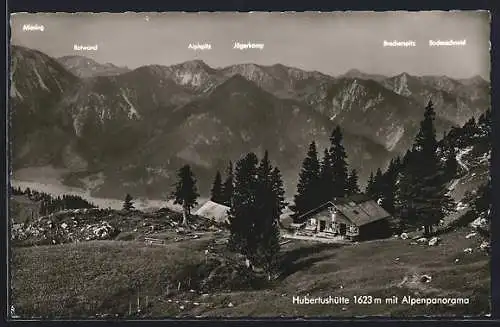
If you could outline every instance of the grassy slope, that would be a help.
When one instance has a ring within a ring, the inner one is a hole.
[[[88,317],[96,313],[127,314],[130,304],[140,300],[143,314],[154,317],[167,316],[317,316],[390,315],[396,316],[419,315],[473,315],[489,313],[490,268],[488,255],[476,249],[481,240],[475,238],[465,239],[468,229],[444,235],[441,245],[434,247],[411,245],[409,240],[394,239],[368,242],[343,247],[316,243],[289,243],[282,247],[282,274],[273,284],[260,287],[254,283],[251,287],[242,276],[242,268],[226,269],[240,261],[230,260],[222,245],[215,249],[219,254],[206,261],[204,252],[212,238],[221,238],[209,233],[199,239],[151,247],[135,241],[104,241],[26,248],[13,248],[12,271],[13,302],[20,316],[45,315],[49,312],[56,316]],[[292,296],[307,295],[312,296],[338,296],[369,295],[386,298],[393,295],[466,297],[471,298],[468,306],[384,305],[292,305]],[[406,283],[403,287],[398,286],[403,280],[421,274],[433,276],[430,283]],[[203,290],[202,281],[211,278],[213,287]],[[462,251],[467,247],[474,247],[474,252],[468,255]],[[177,292],[178,281],[182,281],[181,290]],[[146,295],[149,306],[145,308]]]

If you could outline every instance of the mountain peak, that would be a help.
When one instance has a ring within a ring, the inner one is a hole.
[[[215,88],[214,92],[218,93],[222,93],[226,94],[226,92],[230,93],[230,94],[234,93],[247,92],[266,92],[257,86],[258,85],[251,81],[246,78],[240,74],[234,74],[221,84]]]
[[[355,78],[367,80],[371,80],[380,81],[386,79],[387,77],[382,75],[374,74],[369,74],[361,71],[361,70],[353,68],[349,70],[345,73],[339,76],[342,78]]]
[[[469,78],[461,79],[460,82],[467,84],[479,84],[488,83],[483,77],[479,75],[476,75]]]
[[[410,77],[413,75],[410,75],[410,74],[406,72],[403,72],[399,74],[394,77],[403,77],[408,78],[406,77]]]
[[[344,75],[360,74],[363,74],[363,72],[362,72],[358,69],[353,68],[353,69],[348,70]]]
[[[200,69],[207,70],[211,69],[204,61],[199,59],[194,59],[196,60],[185,61],[175,66],[178,66],[183,67],[189,69]]]

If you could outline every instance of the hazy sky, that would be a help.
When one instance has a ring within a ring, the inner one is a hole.
[[[340,75],[353,67],[367,73],[394,75],[404,72],[417,75],[445,75],[457,78],[464,78],[476,75],[489,79],[490,63],[490,21],[488,12],[471,11],[435,12],[406,12],[268,13],[177,13],[73,14],[62,13],[56,14],[16,14],[11,17],[12,43],[40,50],[54,57],[69,55],[84,55],[102,63],[107,62],[131,68],[149,64],[169,65],[199,58],[214,68],[233,64],[250,62],[266,65],[278,63],[308,70],[316,70],[333,75]],[[429,47],[428,40],[466,40],[466,46],[446,47]],[[392,41],[414,40],[417,46],[404,48],[383,47],[383,40]],[[232,45],[236,42],[264,43],[264,49],[235,50]],[[195,42],[212,44],[212,50],[198,51],[188,49],[188,45]],[[89,45],[98,45],[98,51],[73,51],[74,44]],[[22,30],[23,24],[38,24],[46,27],[43,32]]]

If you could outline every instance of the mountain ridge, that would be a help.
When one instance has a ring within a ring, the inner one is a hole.
[[[189,61],[171,66],[153,65],[142,66],[119,74],[81,78],[68,71],[56,60],[39,52],[13,47],[12,51],[17,61],[32,63],[13,70],[13,84],[19,95],[29,97],[30,101],[21,101],[19,96],[13,101],[14,129],[22,129],[29,139],[20,132],[14,132],[14,168],[37,164],[55,164],[65,167],[70,166],[79,171],[106,171],[110,177],[108,184],[95,191],[105,194],[126,180],[138,179],[147,192],[157,192],[172,175],[165,171],[173,171],[184,162],[192,163],[201,175],[200,182],[206,190],[216,169],[224,169],[228,160],[235,160],[242,151],[261,151],[267,148],[284,169],[291,189],[307,144],[314,139],[321,147],[326,146],[329,134],[334,125],[341,124],[345,137],[345,145],[353,166],[359,171],[362,184],[374,167],[383,167],[390,158],[403,152],[412,141],[424,107],[417,99],[394,92],[395,81],[384,86],[380,82],[347,77],[337,78],[318,72],[310,72],[282,65],[262,66],[253,64],[233,65],[219,69],[211,68],[201,60]],[[29,112],[43,112],[39,105],[43,92],[31,94],[26,87],[39,78],[35,72],[42,72],[42,81],[61,80],[66,87],[52,95],[47,110],[53,113],[41,129],[39,121],[26,127],[22,123]],[[434,82],[415,79],[418,86],[430,91]],[[467,94],[476,92],[479,100],[482,96],[481,89],[469,91],[470,86],[464,85],[460,92]],[[439,117],[443,122],[442,131],[454,125],[445,117]],[[44,143],[39,140],[39,135],[47,135],[53,141]],[[217,152],[229,153],[225,160],[217,160]],[[468,109],[463,107],[459,115],[470,117]],[[41,160],[39,155],[45,151],[53,154]],[[49,67],[44,71],[37,66]]]

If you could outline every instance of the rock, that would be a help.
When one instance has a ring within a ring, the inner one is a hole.
[[[483,241],[480,245],[479,249],[480,248],[482,250],[489,250],[490,246],[489,242],[485,241]]]
[[[185,306],[184,308],[184,305],[181,305],[179,308],[180,310],[184,310]]]
[[[416,240],[418,241],[416,242],[421,243],[426,243],[427,242],[427,238],[423,237],[420,238]]]
[[[201,304],[197,302],[193,302],[193,305],[198,306]]]
[[[405,240],[408,239],[408,234],[406,233],[402,233],[400,236],[400,238]]]
[[[428,244],[429,246],[433,246],[437,245],[440,241],[441,240],[437,237],[433,237],[433,239],[432,237]]]
[[[416,245],[419,243],[413,242],[408,243],[411,245]]]
[[[420,278],[420,282],[425,283],[427,283],[431,282],[432,278],[431,276],[427,275],[422,275]]]
[[[61,226],[61,228],[65,229],[69,226],[65,223],[62,223]]]
[[[469,254],[473,252],[472,248],[466,248],[465,250],[464,248],[464,253],[468,253]]]
[[[466,239],[468,239],[475,236],[476,235],[478,234],[476,232],[472,232],[474,233],[471,233],[465,236]]]
[[[486,218],[484,218],[480,217],[473,221],[470,225],[473,228],[482,228],[487,227],[488,223]]]
[[[234,305],[230,302],[228,305],[228,307],[234,307]]]
[[[459,261],[459,259],[457,257],[454,262],[454,263],[458,263]]]
[[[393,260],[398,261],[401,259],[398,257]]]

